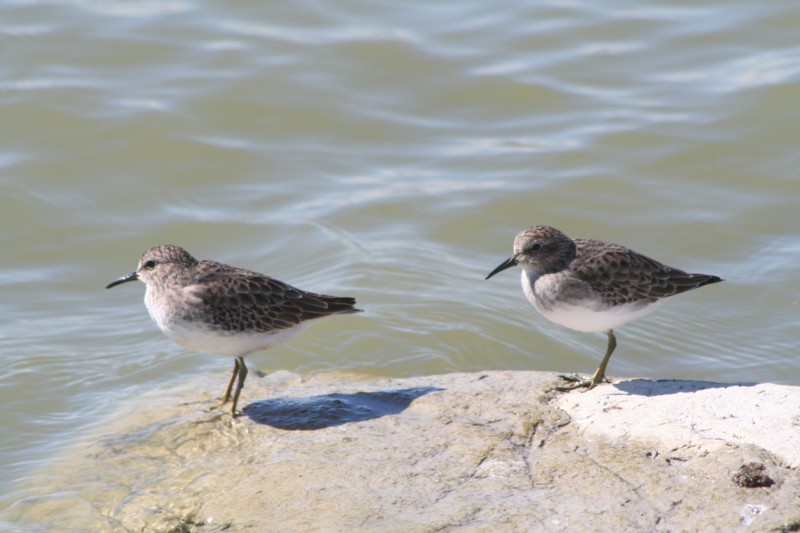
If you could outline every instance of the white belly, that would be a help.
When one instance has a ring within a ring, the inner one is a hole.
[[[599,302],[589,299],[581,300],[568,303],[555,301],[545,306],[541,299],[537,297],[535,289],[531,284],[529,276],[523,270],[521,280],[524,293],[533,306],[546,318],[555,323],[574,330],[584,332],[603,332],[617,328],[627,323],[652,313],[659,307],[662,301],[650,302],[637,302],[610,307],[605,307]]]
[[[290,328],[283,329],[270,333],[234,333],[195,328],[188,324],[173,324],[167,329],[161,328],[165,335],[183,347],[210,354],[234,357],[244,356],[254,352],[279,346],[306,327],[309,323],[305,322]]]

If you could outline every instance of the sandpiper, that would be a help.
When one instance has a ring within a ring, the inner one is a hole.
[[[249,354],[280,345],[314,321],[335,315],[359,312],[355,307],[355,298],[339,297],[307,292],[263,274],[208,260],[197,260],[181,247],[173,245],[159,245],[151,248],[142,255],[136,270],[108,284],[107,288],[138,279],[146,284],[145,303],[152,319],[165,335],[182,346],[211,354],[235,357],[234,369],[222,399],[220,407],[232,399],[231,414],[236,417],[238,400],[248,372],[244,359]],[[232,396],[233,382],[237,383]]]
[[[665,265],[620,245],[598,240],[581,238],[573,239],[553,227],[538,225],[518,233],[514,241],[513,255],[492,271],[485,279],[514,266],[522,267],[521,281],[524,293],[533,306],[550,321],[580,332],[606,332],[608,337],[607,351],[591,380],[565,376],[574,385],[560,389],[567,390],[579,387],[595,388],[604,378],[607,365],[616,345],[614,329],[654,311],[667,297],[723,280],[715,275],[692,274]]]

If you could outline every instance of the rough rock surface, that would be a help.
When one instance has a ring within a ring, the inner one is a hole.
[[[20,523],[59,524],[60,530],[232,531],[799,531],[800,523],[800,388],[775,385],[626,380],[600,386],[591,391],[554,392],[557,375],[535,372],[489,372],[383,379],[337,374],[305,376],[280,371],[260,380],[253,375],[242,395],[245,415],[233,422],[227,412],[207,411],[222,378],[157,392],[114,416],[98,434],[90,436],[50,474],[58,493],[44,496],[16,509]]]

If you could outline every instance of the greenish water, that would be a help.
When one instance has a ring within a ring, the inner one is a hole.
[[[510,253],[515,232],[534,224],[551,224],[572,235],[617,241],[679,268],[720,275],[727,282],[677,297],[652,316],[620,329],[608,375],[701,380],[800,383],[799,229],[800,47],[797,43],[800,7],[796,2],[569,2],[489,4],[484,2],[416,3],[311,2],[264,5],[244,2],[0,2],[0,206],[3,296],[0,300],[0,469],[0,507],[8,530],[37,497],[65,489],[36,483],[36,471],[115,409],[154,388],[216,373],[222,389],[231,361],[185,351],[164,338],[152,325],[142,302],[143,286],[131,284],[106,292],[104,284],[133,269],[142,251],[157,243],[179,243],[195,255],[267,273],[305,289],[358,297],[363,316],[318,324],[282,347],[252,359],[260,370],[341,371],[397,376],[489,369],[527,369],[593,372],[605,348],[605,336],[576,333],[546,322],[524,300],[517,273],[482,278]]]

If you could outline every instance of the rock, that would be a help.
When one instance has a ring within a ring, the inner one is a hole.
[[[303,376],[280,371],[263,379],[251,378],[243,392],[245,415],[233,422],[226,411],[206,411],[215,402],[211,395],[225,379],[220,376],[154,393],[110,417],[101,432],[90,436],[51,473],[53,493],[15,507],[20,523],[57,524],[61,530],[288,531],[767,531],[800,523],[800,388],[767,384],[727,384],[672,381],[622,380],[584,392],[555,393],[556,375],[536,372],[488,372],[390,379],[334,374]],[[742,485],[735,478],[742,468],[775,484]]]

